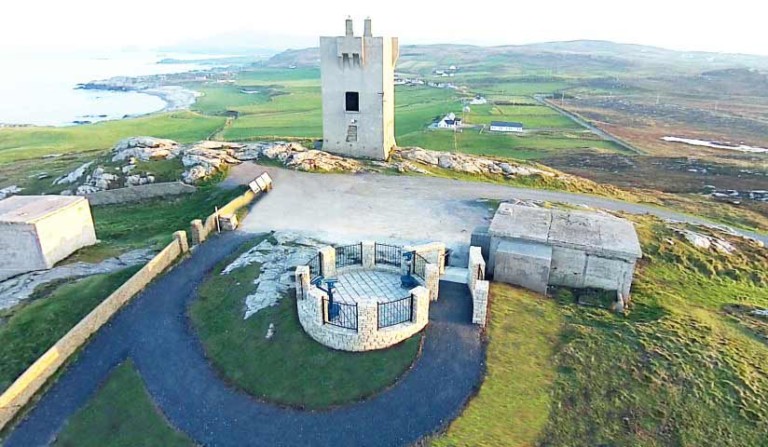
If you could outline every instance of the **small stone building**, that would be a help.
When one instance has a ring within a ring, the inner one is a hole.
[[[643,256],[633,223],[624,219],[592,212],[536,208],[505,203],[499,207],[484,238],[488,246],[488,271],[496,281],[514,284],[545,294],[549,285],[555,285],[579,288],[595,288],[618,291],[625,297],[629,297],[636,261]]]
[[[58,262],[79,249],[96,243],[95,230],[88,200],[82,197],[62,196],[14,196],[0,201],[0,280],[31,271],[50,269]]]

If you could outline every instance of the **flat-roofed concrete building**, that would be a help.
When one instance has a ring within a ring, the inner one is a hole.
[[[345,36],[320,37],[320,56],[323,123],[323,150],[351,157],[385,160],[395,146],[394,119],[394,70],[399,54],[398,39],[389,37],[373,37],[370,18],[365,20],[363,36],[354,36],[352,19],[348,17],[346,21]]]
[[[536,208],[505,203],[499,207],[488,230],[488,270],[496,281],[519,285],[541,293],[546,293],[548,285],[555,285],[582,288],[587,287],[618,291],[625,297],[629,296],[636,262],[642,255],[638,238],[633,224],[628,220],[592,212]]]
[[[48,269],[80,248],[97,243],[89,202],[83,197],[57,196],[14,196],[0,201],[0,280],[31,271]]]

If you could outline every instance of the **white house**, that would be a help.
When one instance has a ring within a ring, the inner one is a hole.
[[[523,124],[518,122],[512,122],[492,121],[490,124],[490,130],[500,132],[523,132]]]
[[[483,105],[488,103],[487,99],[479,95],[478,95],[469,101],[469,104],[474,105]]]
[[[461,124],[461,118],[457,118],[454,113],[449,113],[436,124],[436,127],[440,129],[457,129]]]

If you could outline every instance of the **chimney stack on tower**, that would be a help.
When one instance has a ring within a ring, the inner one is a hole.
[[[367,37],[372,37],[371,22],[371,21],[370,17],[369,17],[365,19],[364,24],[364,36]]]
[[[353,28],[353,21],[351,17],[352,16],[348,16],[346,20],[346,36],[352,36],[354,35]]]

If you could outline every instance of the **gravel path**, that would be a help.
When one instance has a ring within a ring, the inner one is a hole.
[[[365,239],[403,243],[442,241],[459,250],[457,260],[464,261],[462,253],[469,244],[471,232],[477,226],[488,223],[491,217],[488,207],[477,200],[482,198],[507,200],[516,199],[560,202],[639,214],[653,214],[662,218],[704,224],[713,224],[708,220],[647,205],[628,203],[601,197],[548,190],[520,188],[480,182],[472,182],[420,176],[396,176],[376,174],[314,174],[245,163],[232,169],[226,185],[245,184],[264,171],[268,171],[274,180],[274,189],[263,197],[250,215],[244,220],[242,228],[247,231],[260,232],[274,230],[298,231],[325,240],[344,242],[357,242]],[[768,236],[739,230],[742,234],[759,239],[768,245]]]
[[[258,401],[226,385],[207,362],[200,343],[189,326],[185,312],[197,286],[208,272],[240,246],[248,238],[241,233],[230,233],[208,241],[189,258],[151,285],[101,330],[6,440],[6,447],[44,445],[50,443],[68,418],[86,403],[115,366],[129,357],[133,359],[155,402],[172,423],[202,445],[240,446],[247,445],[355,445],[378,446],[408,445],[439,429],[456,417],[481,380],[484,354],[477,327],[471,324],[471,303],[466,286],[442,283],[440,301],[432,305],[422,356],[396,386],[367,401],[324,412],[309,412],[281,408]]]

